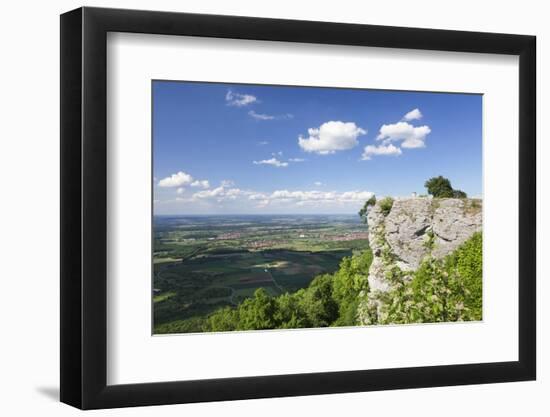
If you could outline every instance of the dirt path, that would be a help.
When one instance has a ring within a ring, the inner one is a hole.
[[[271,279],[276,288],[279,289],[280,293],[283,294],[285,293],[285,290],[278,284],[270,270],[271,269],[265,269],[265,271],[269,274]]]

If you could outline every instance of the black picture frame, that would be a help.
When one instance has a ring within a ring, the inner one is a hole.
[[[320,394],[535,380],[536,375],[536,200],[536,38],[531,36],[304,21],[83,7],[61,15],[61,310],[61,401],[82,409],[90,409]],[[107,386],[107,278],[106,274],[107,214],[107,180],[106,41],[108,32],[120,32],[276,41],[517,55],[519,59],[519,294],[519,361],[505,362],[264,376]]]

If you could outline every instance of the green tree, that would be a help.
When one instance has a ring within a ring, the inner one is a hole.
[[[275,315],[277,307],[276,302],[273,298],[269,296],[264,288],[259,288],[254,293],[253,297],[244,301],[239,307],[238,313],[239,315],[239,319],[238,330],[244,330],[273,329],[277,327],[275,319]]]
[[[450,180],[442,176],[434,177],[427,180],[424,185],[427,190],[429,194],[436,198],[466,198],[467,194],[460,190],[453,190]]]
[[[467,194],[464,191],[460,190],[453,190],[453,197],[456,198],[467,198]]]
[[[365,223],[367,223],[367,215],[370,208],[376,204],[376,199],[375,195],[372,195],[364,204],[363,206],[358,213],[360,217],[363,221]]]
[[[312,328],[313,327],[326,327],[333,323],[338,318],[338,306],[332,295],[333,290],[332,285],[332,275],[328,274],[318,276],[312,281],[300,300],[301,306]]]
[[[237,330],[239,322],[239,317],[238,312],[235,308],[229,307],[224,307],[210,315],[207,319],[204,327],[206,331],[228,331]]]
[[[274,317],[278,324],[278,328],[301,328],[310,327],[310,323],[306,316],[300,301],[303,296],[304,290],[300,290],[294,294],[286,293],[276,298],[277,308]]]
[[[339,269],[334,275],[333,282],[333,297],[338,305],[339,311],[339,316],[333,325],[338,326],[349,326],[357,324],[357,309],[361,296],[362,292],[364,296],[368,291],[368,272],[373,258],[372,251],[369,249],[362,253],[350,257],[346,257],[341,261]]]

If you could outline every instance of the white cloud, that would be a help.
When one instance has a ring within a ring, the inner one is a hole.
[[[322,186],[322,182],[318,181],[314,182],[314,185],[318,187],[321,186]]]
[[[347,191],[349,192],[345,192],[340,195],[339,200],[343,202],[364,202],[371,198],[374,194],[374,193],[367,191]]]
[[[194,179],[191,175],[181,171],[178,172],[160,180],[158,183],[158,187],[177,187],[176,193],[182,195],[185,191],[184,187],[189,185],[192,187],[197,187],[206,189],[210,187],[209,180],[198,180]]]
[[[230,106],[243,107],[256,102],[259,102],[255,96],[247,94],[242,94],[231,91],[233,90],[228,90],[225,97],[226,103]]]
[[[285,205],[298,203],[307,204],[333,204],[360,203],[365,201],[371,197],[374,193],[367,191],[350,191],[342,192],[313,190],[303,191],[276,190],[270,193],[258,192],[236,188],[228,188],[221,186],[213,189],[196,192],[192,197],[193,201],[210,199],[214,201],[220,202],[244,197],[246,200],[258,202],[264,205],[271,204],[281,204]]]
[[[234,199],[241,195],[241,194],[246,193],[241,190],[237,188],[234,188],[230,189],[225,192],[224,197],[231,198],[229,199]]]
[[[224,187],[231,187],[235,185],[235,184],[233,180],[222,180],[221,182],[221,186]]]
[[[380,146],[367,145],[364,149],[361,160],[370,160],[373,155],[397,156],[402,154],[401,148],[394,146],[392,143],[387,145],[378,145]]]
[[[303,162],[306,160],[302,158],[289,158],[288,161],[291,162]]]
[[[417,107],[406,114],[404,115],[403,120],[407,121],[418,120],[422,118],[423,116],[421,112]]]
[[[177,203],[180,210],[183,206],[187,212],[220,212],[239,210],[252,211],[261,210],[267,207],[275,212],[299,212],[305,210],[309,212],[354,212],[374,194],[366,190],[340,191],[322,191],[318,189],[308,190],[292,190],[282,189],[269,192],[241,189],[227,183],[214,188],[197,191],[190,196],[181,195],[172,200],[164,200],[160,202],[165,204]],[[315,185],[321,184],[318,181]]]
[[[422,126],[416,127],[406,122],[399,122],[394,124],[382,125],[377,140],[383,140],[385,144],[394,141],[402,141],[401,146],[403,148],[420,148],[425,147],[425,141],[426,137],[431,131],[430,127],[426,125]]]
[[[257,161],[253,161],[254,164],[259,165],[269,165],[274,166],[279,168],[288,166],[288,162],[279,161],[277,158],[274,157],[269,159]]]
[[[196,180],[191,183],[192,188],[193,187],[198,187],[206,189],[210,188],[210,185],[208,180]]]
[[[225,187],[221,186],[216,188],[209,190],[200,191],[193,194],[192,199],[203,199],[221,196],[225,194]]]
[[[299,191],[277,190],[270,194],[266,199],[270,201],[270,203],[279,202],[292,203],[302,203],[299,205],[310,204],[333,204],[360,203],[366,201],[374,194],[368,191],[353,191],[339,192],[331,191],[325,192],[316,190],[304,191]]]
[[[248,113],[248,115],[257,120],[284,120],[291,119],[295,116],[289,113],[280,115],[273,115],[257,113],[255,111],[251,110]]]
[[[257,145],[264,146],[268,144],[270,143],[267,141],[261,141],[257,143],[259,144]]]
[[[341,151],[350,149],[358,145],[357,137],[361,135],[365,135],[368,132],[352,122],[330,121],[322,124],[319,128],[312,128],[308,129],[308,133],[309,137],[305,138],[299,135],[298,144],[305,152],[312,152],[323,155],[335,153],[337,151]]]
[[[158,184],[161,187],[180,187],[191,183],[193,180],[192,176],[180,170],[179,172],[168,177],[161,179]]]
[[[253,193],[248,196],[249,200],[265,200],[267,197],[267,195],[263,193]]]
[[[256,113],[255,111],[251,110],[248,113],[251,117],[257,120],[271,120],[275,119],[275,116],[271,115]]]
[[[214,199],[219,202],[227,200],[234,200],[241,196],[246,196],[252,194],[252,192],[240,190],[239,188],[231,188],[232,184],[230,185],[228,183],[220,185],[219,187],[213,189],[201,191],[194,193],[191,199],[192,201]]]

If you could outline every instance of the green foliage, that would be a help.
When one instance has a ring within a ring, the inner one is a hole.
[[[341,261],[340,268],[335,274],[325,274],[317,276],[308,287],[293,293],[286,293],[276,297],[269,296],[265,290],[261,288],[255,291],[254,296],[245,300],[236,307],[226,307],[209,315],[203,326],[204,331],[220,331],[266,329],[303,328],[353,325],[357,323],[357,306],[359,302],[361,293],[365,294],[368,290],[368,272],[373,256],[371,250],[368,249],[350,257],[346,257]]]
[[[239,319],[239,311],[230,307],[226,307],[217,311],[206,319],[205,327],[206,331],[227,331],[236,330]]]
[[[476,233],[453,253],[441,260],[430,257],[424,260],[420,267],[412,275],[410,280],[396,280],[394,289],[382,296],[383,306],[382,313],[378,318],[379,324],[390,324],[433,322],[464,321],[482,320],[482,233]]]
[[[467,195],[464,191],[460,190],[453,190],[453,198],[467,198]]]
[[[339,326],[350,326],[357,323],[357,308],[361,298],[361,294],[366,295],[368,291],[368,272],[373,259],[372,251],[368,250],[361,254],[343,259],[340,265],[340,269],[334,274],[333,285],[333,297],[338,305],[339,313],[334,325]]]
[[[187,319],[181,320],[177,320],[155,326],[154,331],[155,334],[180,333],[195,333],[204,331],[205,319],[201,317],[193,317]]]
[[[450,180],[442,176],[433,177],[426,181],[424,185],[427,190],[429,194],[436,198],[466,198],[467,194],[460,190],[456,190],[452,188]]]
[[[366,222],[367,224],[367,217],[368,211],[370,208],[376,204],[376,199],[375,195],[372,195],[364,204],[362,208],[360,210],[358,214],[365,224]]]
[[[385,197],[384,199],[380,201],[379,206],[384,216],[387,216],[391,210],[394,201],[393,198],[389,197]]]
[[[327,274],[316,277],[301,297],[300,303],[310,328],[311,327],[325,327],[330,326],[332,322],[336,320],[338,316],[338,305],[333,297],[332,275]]]

